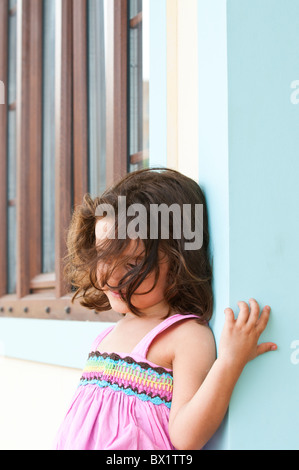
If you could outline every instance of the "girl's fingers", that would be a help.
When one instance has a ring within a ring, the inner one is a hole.
[[[271,308],[269,306],[265,306],[262,312],[257,324],[258,330],[261,334],[265,329],[269,320],[270,312]]]
[[[235,321],[234,314],[233,310],[230,308],[226,308],[224,311],[227,323],[233,325]]]
[[[271,307],[267,306],[264,307],[260,316],[259,315],[260,310],[258,302],[254,299],[249,299],[250,309],[247,303],[243,301],[240,301],[237,303],[240,309],[239,313],[236,320],[235,319],[234,313],[231,308],[227,308],[224,310],[226,317],[227,322],[241,326],[247,325],[250,328],[257,328],[258,333],[261,334],[265,329],[267,325],[269,319]]]
[[[260,310],[258,302],[255,299],[251,298],[250,300],[249,298],[250,309],[250,313],[248,321],[248,325],[253,326],[255,326],[257,323],[259,318],[259,314]]]
[[[248,321],[249,315],[249,307],[247,303],[243,301],[240,301],[236,304],[239,306],[240,310],[240,311],[237,318],[237,324],[241,326],[242,325],[243,325]]]
[[[275,343],[269,342],[265,342],[267,343],[263,343],[257,346],[257,356],[261,356],[260,355],[270,351],[273,351],[277,349],[277,345]]]

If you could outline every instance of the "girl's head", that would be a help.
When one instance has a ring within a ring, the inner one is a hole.
[[[168,312],[196,314],[203,323],[211,318],[213,308],[212,271],[209,255],[209,238],[206,202],[202,191],[196,182],[175,170],[164,168],[151,168],[136,171],[128,174],[99,197],[92,199],[88,193],[84,197],[83,204],[75,208],[67,238],[68,254],[66,258],[65,275],[76,291],[73,296],[72,301],[77,297],[81,297],[81,305],[97,311],[103,311],[112,308],[120,313],[130,312],[141,316],[146,309],[163,301],[168,307]],[[197,210],[198,205],[202,205],[203,211],[201,219],[202,243],[197,249],[187,249],[190,244],[190,231],[195,233],[199,216]],[[183,227],[183,213],[187,214],[191,223],[187,234]],[[138,212],[133,211],[132,204],[139,204]],[[180,237],[174,234],[181,227]],[[169,229],[165,236],[165,224]],[[162,211],[156,211],[158,206]]]

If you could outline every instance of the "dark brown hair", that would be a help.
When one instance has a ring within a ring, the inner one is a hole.
[[[125,239],[113,238],[101,240],[100,244],[96,246],[95,225],[100,218],[96,214],[96,209],[101,204],[110,204],[115,209],[115,230],[117,230],[118,196],[126,196],[126,208],[135,203],[145,206],[149,222],[150,204],[165,204],[169,207],[173,204],[178,204],[182,210],[184,204],[189,204],[191,208],[191,219],[192,231],[195,226],[195,204],[203,204],[203,242],[200,249],[187,250],[184,248],[186,240],[183,233],[180,239],[173,238],[173,218],[170,210],[169,215],[169,236],[166,240],[161,235],[160,224],[157,238],[152,239],[148,237],[142,240],[144,244],[144,256],[141,261],[131,268],[114,288],[122,294],[125,286],[127,295],[123,298],[132,312],[138,315],[142,314],[130,301],[132,294],[150,273],[155,273],[155,282],[152,288],[156,285],[159,273],[158,251],[166,255],[169,263],[164,298],[169,306],[169,311],[184,314],[196,314],[203,323],[210,320],[213,310],[212,269],[209,251],[208,217],[205,197],[202,190],[195,181],[175,170],[162,167],[140,170],[130,173],[104,192],[101,197],[92,198],[89,194],[85,194],[82,205],[75,207],[67,237],[68,254],[65,258],[64,274],[75,292],[72,298],[72,302],[78,297],[82,306],[99,311],[110,310],[111,306],[103,289],[114,269],[121,264],[128,262],[128,257],[119,262],[120,256],[131,241],[128,235]],[[105,270],[99,274],[98,263],[104,263]],[[126,216],[126,227],[134,217]]]

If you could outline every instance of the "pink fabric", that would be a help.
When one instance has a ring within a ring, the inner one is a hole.
[[[126,390],[115,390],[109,386],[103,387],[94,382],[78,387],[74,396],[70,407],[60,427],[55,440],[54,448],[58,450],[173,450],[168,431],[169,414],[170,410],[164,403],[156,404],[151,401],[143,401],[138,394],[128,395]],[[140,364],[140,362],[146,363],[148,367],[159,367],[146,359],[148,350],[155,337],[174,323],[189,318],[198,318],[194,315],[186,315],[176,314],[163,321],[146,335],[137,345],[130,354],[117,353],[121,358],[128,357]],[[105,330],[97,337],[92,346],[92,351],[97,351],[103,338],[111,332],[114,326]],[[170,369],[163,369],[163,371],[171,373]]]

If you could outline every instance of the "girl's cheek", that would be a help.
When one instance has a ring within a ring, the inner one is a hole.
[[[154,273],[150,273],[144,280],[141,285],[137,288],[135,292],[136,294],[140,294],[144,293],[144,296],[149,296],[147,297],[154,296],[159,291],[161,286],[159,281],[159,277],[156,285],[149,293],[148,291],[153,287],[155,280],[155,275]]]

